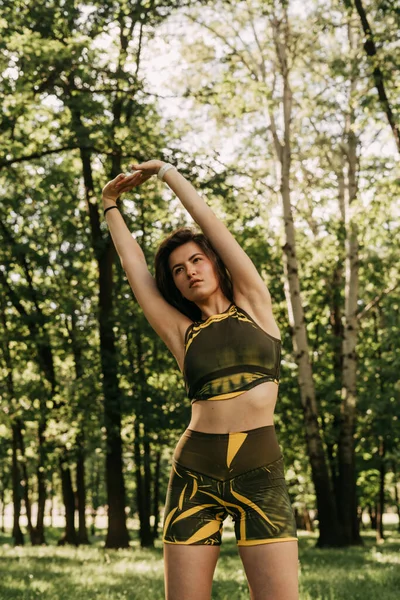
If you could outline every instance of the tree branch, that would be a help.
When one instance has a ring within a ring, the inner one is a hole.
[[[379,303],[382,298],[387,295],[399,286],[399,282],[396,282],[395,284],[385,289],[382,293],[378,295],[363,308],[357,315],[357,319],[359,320],[372,308]]]
[[[387,116],[389,124],[392,130],[399,153],[400,151],[400,136],[398,128],[386,93],[383,76],[382,72],[376,60],[372,61],[373,66],[373,76],[380,101],[383,109]],[[367,16],[361,0],[354,0],[354,3],[360,18],[362,26],[366,39],[364,44],[364,48],[367,54],[371,59],[376,56],[377,52],[374,39],[373,33],[369,24]]]
[[[105,150],[101,150],[93,146],[70,145],[72,146],[66,146],[54,149],[44,150],[40,152],[33,153],[29,155],[18,157],[13,158],[6,160],[0,160],[0,169],[9,166],[13,164],[42,158],[44,156],[65,152],[71,150],[82,149],[80,148],[91,150],[99,154],[104,154],[108,156],[112,156],[114,152],[106,152]]]

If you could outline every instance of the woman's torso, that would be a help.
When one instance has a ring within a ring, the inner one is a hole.
[[[242,431],[273,424],[274,411],[278,394],[278,385],[273,382],[264,382],[238,396],[227,400],[203,401],[198,400],[192,404],[192,415],[187,428],[208,433],[228,433],[238,431]],[[252,305],[245,297],[235,294],[233,302],[244,309],[261,329],[276,337],[280,337],[279,330],[271,311]],[[184,339],[189,320],[182,322],[179,352],[174,353],[182,373],[185,354]]]
[[[188,428],[209,433],[226,433],[244,431],[273,424],[273,416],[277,398],[278,386],[272,382],[265,382],[238,396],[227,400],[219,401],[198,401],[192,404],[192,414]]]

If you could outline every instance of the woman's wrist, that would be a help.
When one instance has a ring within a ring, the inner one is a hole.
[[[111,198],[103,196],[102,195],[103,209],[109,208],[108,207],[117,205],[116,199]]]
[[[164,161],[158,161],[159,163],[159,167],[156,174],[158,174],[159,170],[167,163]]]

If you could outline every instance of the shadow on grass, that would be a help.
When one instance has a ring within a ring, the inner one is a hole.
[[[163,547],[161,539],[155,541],[155,548],[141,548],[138,539],[132,540],[130,549],[111,550],[104,547],[105,532],[100,532],[90,546],[57,546],[56,543],[61,536],[61,530],[48,530],[46,539],[53,544],[32,547],[29,543],[22,547],[13,547],[9,536],[2,536],[0,550],[0,600],[37,600],[39,597],[44,600],[70,600],[77,596],[82,600],[137,600],[164,600],[164,580]],[[213,588],[213,598],[218,599],[241,600],[248,599],[248,590],[244,575],[238,567],[238,554],[235,541],[225,540],[222,547]]]
[[[111,550],[104,548],[105,531],[100,531],[92,538],[90,546],[56,546],[62,534],[60,529],[48,529],[45,534],[49,545],[32,547],[28,542],[24,547],[13,547],[10,535],[0,535],[0,600],[76,600],[146,600],[164,600],[163,545],[161,539],[156,539],[155,548],[141,548],[136,531],[131,534],[131,549]],[[319,549],[315,547],[317,534],[299,535],[299,564],[300,600],[386,600],[397,600],[400,583],[400,536],[394,529],[387,528],[387,538],[383,544],[376,544],[373,531],[362,531],[364,546],[341,549]],[[249,600],[248,586],[234,537],[223,540],[213,582],[213,600]]]

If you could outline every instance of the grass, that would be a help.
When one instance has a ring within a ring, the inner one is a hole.
[[[102,547],[105,531],[93,539],[90,546],[78,547],[58,547],[54,544],[61,536],[61,530],[48,528],[46,534],[50,545],[38,547],[13,547],[10,535],[0,536],[0,600],[121,600],[164,600],[163,552],[161,539],[157,540],[155,549],[141,549],[135,532],[132,536],[131,550],[107,550]],[[386,528],[386,540],[382,545],[376,545],[373,531],[363,532],[364,546],[338,550],[320,550],[315,548],[316,534],[304,534],[299,531],[299,566],[300,600],[395,600],[399,599],[400,573],[400,536],[394,524]],[[212,600],[249,600],[247,583],[237,550],[232,529],[228,520],[224,525],[223,541],[219,560],[215,571]]]

